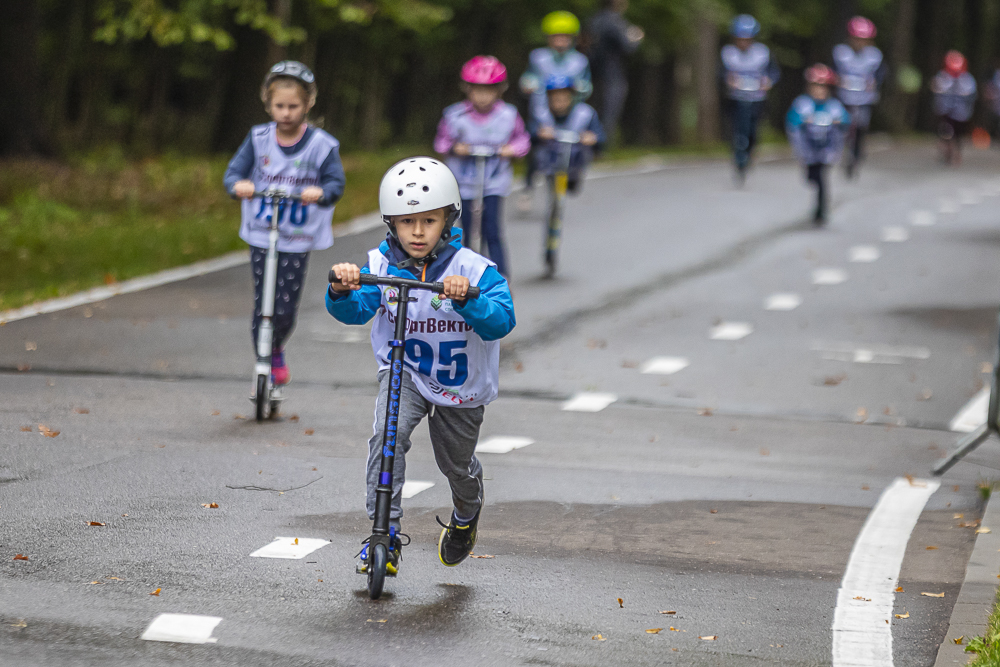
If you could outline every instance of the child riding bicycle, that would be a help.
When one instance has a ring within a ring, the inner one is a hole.
[[[334,242],[331,223],[335,204],[344,193],[345,177],[339,154],[339,142],[331,135],[309,123],[308,114],[316,100],[317,90],[313,73],[303,63],[283,60],[272,67],[262,84],[261,99],[273,122],[253,127],[229,163],[224,178],[225,189],[242,201],[242,220],[239,236],[251,246],[251,265],[254,282],[255,303],[251,329],[255,350],[261,320],[265,261],[267,256],[270,208],[263,203],[251,201],[255,191],[277,189],[300,195],[302,206],[294,215],[290,212],[279,221],[278,272],[275,290],[273,324],[272,380],[275,385],[287,385],[291,376],[284,357],[284,344],[294,328],[310,251],[330,248]]]
[[[507,86],[507,71],[503,64],[493,56],[476,56],[463,65],[461,74],[466,100],[447,107],[439,124],[434,144],[435,151],[447,157],[446,162],[457,177],[463,204],[461,219],[467,242],[470,233],[481,235],[486,241],[489,256],[502,276],[509,276],[501,230],[501,203],[509,195],[513,178],[511,159],[527,156],[530,146],[530,138],[516,107],[500,100]],[[473,209],[480,206],[478,229],[472,229]]]
[[[432,446],[439,469],[449,480],[454,506],[450,520],[443,526],[438,545],[439,560],[447,566],[457,565],[467,557],[475,545],[483,500],[483,472],[475,451],[486,405],[498,395],[499,341],[516,326],[509,286],[492,262],[461,245],[461,230],[452,226],[461,216],[462,201],[457,180],[444,163],[424,156],[397,162],[382,179],[379,198],[382,216],[389,229],[386,239],[369,253],[365,267],[343,262],[332,267],[337,280],[331,283],[326,299],[327,310],[341,323],[362,325],[375,317],[371,335],[372,347],[379,365],[380,390],[367,470],[367,513],[374,519],[390,376],[389,365],[399,293],[392,287],[360,286],[361,273],[444,283],[443,294],[415,291],[408,306],[409,335],[405,343],[404,370],[399,400],[390,520],[392,541],[386,570],[395,576],[403,543],[400,538],[401,496],[411,432],[427,416]],[[469,285],[479,286],[478,299],[465,299]],[[363,550],[357,571],[364,572],[367,566]]]

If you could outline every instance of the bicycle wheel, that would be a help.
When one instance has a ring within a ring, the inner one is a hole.
[[[368,568],[368,589],[370,599],[375,600],[379,599],[382,593],[386,574],[387,562],[387,552],[385,546],[381,544],[377,544],[373,548]]]

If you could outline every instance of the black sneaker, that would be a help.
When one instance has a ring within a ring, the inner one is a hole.
[[[438,549],[440,561],[447,566],[456,566],[468,557],[477,542],[477,526],[481,510],[467,523],[459,523],[454,512],[448,524],[441,522],[440,518],[436,517],[437,521],[443,528],[439,540]]]

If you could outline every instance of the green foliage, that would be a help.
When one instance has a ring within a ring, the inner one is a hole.
[[[1000,604],[996,604],[987,622],[987,629],[983,636],[971,638],[965,648],[966,652],[977,653],[976,657],[967,664],[971,667],[1000,667]],[[944,641],[951,641],[956,638],[949,637]]]

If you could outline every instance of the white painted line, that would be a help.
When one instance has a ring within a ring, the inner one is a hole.
[[[940,198],[938,210],[942,214],[953,214],[960,211],[961,205],[959,201],[949,198]]]
[[[751,324],[744,322],[723,322],[710,329],[709,334],[710,339],[715,340],[733,341],[742,339],[754,331]]]
[[[955,432],[970,432],[974,431],[987,421],[990,395],[990,386],[985,386],[973,398],[969,400],[950,422],[949,429]]]
[[[856,540],[838,593],[833,625],[832,667],[892,667],[893,661],[891,624],[895,594],[900,569],[909,537],[927,501],[939,486],[939,481],[897,478],[883,493],[869,515]]]
[[[165,613],[157,616],[150,624],[141,637],[142,640],[196,644],[215,643],[217,639],[211,637],[212,632],[223,619],[218,617],[184,614]]]
[[[814,341],[811,346],[811,350],[821,352],[824,359],[838,361],[863,363],[901,364],[906,359],[927,360],[930,356],[930,349],[920,346],[893,346],[881,344],[864,344],[845,342]]]
[[[249,262],[249,251],[238,251],[221,257],[167,270],[102,287],[95,288],[69,296],[57,298],[29,305],[18,309],[0,312],[0,322],[10,322],[102,301],[117,295],[132,293],[234,267]]]
[[[689,365],[689,360],[682,357],[674,357],[662,356],[652,358],[645,362],[640,369],[641,374],[651,374],[670,375],[680,371]]]
[[[823,268],[812,271],[812,283],[816,285],[835,285],[843,283],[847,281],[849,276],[845,270],[837,268]]]
[[[863,245],[851,247],[849,251],[849,261],[855,263],[868,263],[873,262],[879,259],[881,255],[879,248],[877,246]]]
[[[909,213],[908,219],[911,225],[916,226],[933,226],[936,222],[936,216],[932,211],[924,210],[914,210]]]
[[[909,238],[909,232],[905,227],[897,226],[889,226],[883,228],[881,238],[883,242],[906,242]]]
[[[286,559],[300,559],[330,543],[326,540],[311,538],[276,537],[273,542],[251,553],[250,557]]]
[[[402,488],[401,496],[405,499],[411,498],[423,491],[435,486],[435,483],[426,481],[405,481]]]
[[[576,394],[563,404],[561,409],[565,411],[594,412],[598,412],[604,409],[617,400],[616,394],[589,392],[581,392]]]
[[[477,454],[481,453],[502,454],[531,445],[535,442],[532,438],[513,436],[494,436],[478,443],[475,450]]]
[[[776,293],[771,295],[765,300],[764,307],[766,310],[777,311],[790,311],[795,309],[801,305],[803,300],[800,295],[793,293]]]

